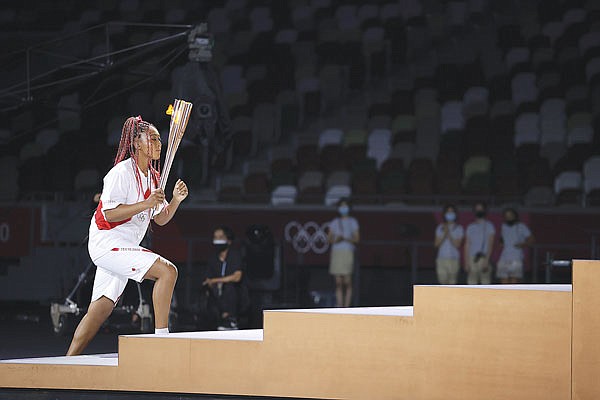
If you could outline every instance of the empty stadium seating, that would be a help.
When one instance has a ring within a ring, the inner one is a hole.
[[[216,41],[213,61],[231,124],[231,149],[212,156],[208,171],[203,170],[201,144],[190,137],[187,145],[198,150],[181,151],[180,174],[194,181],[193,193],[214,192],[218,201],[287,204],[301,202],[332,204],[337,197],[351,195],[358,203],[382,203],[415,197],[416,203],[472,195],[547,205],[599,205],[600,106],[600,73],[599,8],[596,2],[537,2],[533,5],[505,6],[484,0],[442,2],[409,0],[357,4],[351,1],[315,1],[271,4],[229,0],[200,5],[182,2],[163,13],[164,3],[129,1],[87,8],[84,4],[69,8],[61,25],[45,17],[57,13],[51,6],[27,13],[23,5],[12,4],[0,14],[8,29],[36,27],[53,35],[75,33],[96,24],[116,19],[163,24],[186,24],[206,18]],[[85,108],[89,87],[77,85],[56,97],[57,108],[50,111],[34,103],[21,106],[0,128],[2,142],[11,143],[1,155],[8,168],[17,169],[19,178],[5,189],[5,198],[19,199],[37,192],[93,190],[109,166],[120,137],[120,125],[128,115],[142,114],[166,131],[165,107],[171,100],[171,84],[182,79],[186,57],[181,57],[151,83],[134,89],[99,108]],[[166,35],[158,28],[126,34],[125,28],[114,27],[113,46],[130,45]],[[78,41],[68,40],[71,53],[82,57],[101,52],[105,38],[87,34]],[[88,141],[99,159],[66,161],[61,155],[73,153],[76,145]],[[3,66],[2,87],[18,77],[22,66],[17,59]],[[124,74],[114,79],[125,86],[132,78]],[[330,182],[343,175],[343,182]],[[74,132],[81,138],[70,140]],[[46,165],[57,165],[53,172]]]

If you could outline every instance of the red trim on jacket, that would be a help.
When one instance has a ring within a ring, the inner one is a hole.
[[[101,210],[102,210],[102,201],[100,201],[94,215],[95,220],[97,227],[101,230],[110,230],[131,220],[131,218],[125,219],[127,220],[113,222],[109,222],[105,219],[104,215]]]

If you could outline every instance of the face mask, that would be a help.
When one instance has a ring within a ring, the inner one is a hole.
[[[217,252],[219,253],[225,250],[229,247],[228,241],[223,239],[215,239],[217,240],[213,240],[213,245]]]
[[[454,222],[456,219],[456,214],[453,212],[446,212],[444,216],[446,221],[450,222]]]
[[[348,215],[349,211],[349,207],[347,206],[341,206],[338,208],[338,212],[343,216]]]
[[[486,213],[485,211],[477,211],[476,210],[475,215],[477,218],[481,218],[485,217]]]

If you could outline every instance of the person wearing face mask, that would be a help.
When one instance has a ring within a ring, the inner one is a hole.
[[[452,205],[446,205],[443,210],[443,222],[437,226],[435,233],[435,246],[438,250],[436,261],[436,271],[439,284],[456,284],[458,279],[458,274],[460,267],[460,254],[459,250],[463,240],[464,234],[464,228],[456,222],[457,218],[456,208]]]
[[[494,225],[490,221],[486,219],[487,207],[485,203],[481,202],[476,202],[473,209],[476,220],[467,227],[466,234],[466,239],[464,249],[464,255],[465,269],[467,273],[467,282],[469,285],[482,284],[490,284],[492,275],[492,267],[490,259],[493,248],[495,233]]]
[[[203,281],[203,286],[207,287],[217,302],[220,314],[220,322],[217,330],[233,330],[238,329],[237,320],[238,293],[236,285],[240,283],[242,279],[242,258],[238,249],[231,247],[234,237],[233,231],[229,227],[223,226],[219,226],[213,232],[213,240],[214,254],[209,258],[207,268],[207,278]]]
[[[355,246],[359,241],[359,225],[356,219],[350,216],[350,204],[348,199],[342,197],[337,204],[337,210],[340,215],[329,223],[328,238],[331,247],[329,273],[334,276],[336,288],[336,307],[350,307],[352,298],[352,276],[354,265],[354,255]]]
[[[523,247],[530,246],[534,243],[534,238],[529,228],[523,223],[519,221],[518,214],[516,210],[512,208],[508,208],[503,211],[504,221],[501,227],[501,235],[500,242],[503,247],[498,263],[497,276],[501,283],[508,284],[519,283],[523,277],[523,264],[524,256]]]

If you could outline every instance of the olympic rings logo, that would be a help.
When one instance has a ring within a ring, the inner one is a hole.
[[[295,251],[299,253],[305,254],[312,250],[315,254],[323,254],[328,251],[329,247],[328,237],[326,233],[328,222],[321,225],[313,221],[302,224],[296,221],[290,221],[285,227],[284,235],[287,242],[291,244]]]

